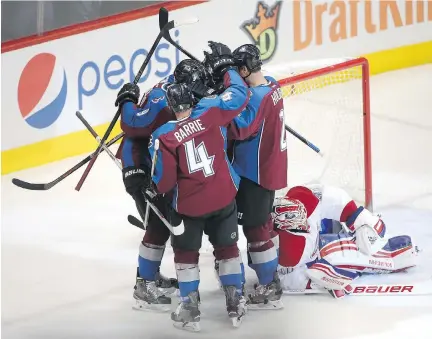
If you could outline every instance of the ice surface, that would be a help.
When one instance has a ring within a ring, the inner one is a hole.
[[[173,329],[167,312],[161,314],[133,311],[131,306],[138,248],[143,232],[127,223],[126,214],[136,214],[134,204],[124,191],[119,171],[107,156],[100,157],[79,194],[73,189],[81,174],[74,175],[49,191],[43,192],[26,191],[11,185],[11,178],[16,177],[33,182],[49,181],[79,161],[79,157],[2,177],[2,334],[5,339],[48,338],[158,339],[173,338],[188,338],[194,335]],[[432,273],[432,161],[430,147],[432,140],[432,95],[432,65],[427,65],[372,77],[372,131],[375,210],[381,212],[392,234],[410,233],[422,250],[419,266],[410,274],[375,278],[406,281],[421,279]],[[218,289],[212,270],[212,254],[203,250],[201,262],[202,332],[195,336],[205,338],[217,338],[228,336],[239,338],[349,338],[353,339],[402,338],[412,335],[416,338],[432,338],[432,296],[402,297],[351,297],[336,301],[326,295],[284,296],[285,309],[281,311],[250,312],[239,330],[230,327],[224,308],[224,297]],[[171,248],[167,250],[161,270],[165,274],[174,276]],[[248,270],[249,284],[253,284],[253,273]]]

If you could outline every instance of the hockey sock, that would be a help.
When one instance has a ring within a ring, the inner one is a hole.
[[[240,293],[241,293],[243,281],[242,263],[240,255],[237,257],[228,259],[224,259],[219,261],[219,276],[222,286],[235,286]]]
[[[269,284],[274,278],[274,273],[276,272],[278,263],[278,258],[275,246],[274,246],[272,241],[267,241],[265,242],[257,243],[253,243],[249,244],[249,252],[252,262],[251,267],[256,273],[260,284],[265,285]]]
[[[161,264],[162,257],[164,252],[164,246],[153,245],[145,243],[141,243],[139,250],[139,256],[138,260],[139,266],[138,274],[141,279],[147,280],[154,281],[157,273]]]
[[[190,293],[198,290],[200,280],[199,273],[199,269],[198,264],[192,264],[176,263],[175,265],[179,286],[180,293],[180,297],[184,300],[183,298],[187,298]]]

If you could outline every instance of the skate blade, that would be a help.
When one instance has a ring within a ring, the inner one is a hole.
[[[144,311],[163,312],[167,312],[171,310],[171,304],[150,304],[140,300],[134,300],[134,305],[133,303],[132,308],[135,310]]]
[[[166,288],[159,287],[158,290],[163,294],[166,296],[175,294],[178,290],[174,287]]]
[[[239,328],[243,321],[244,316],[246,314],[244,314],[240,316],[231,317],[231,319],[230,317],[233,327],[238,328]]]
[[[268,301],[267,303],[253,304],[251,303],[247,305],[247,309],[250,310],[274,310],[283,309],[284,307],[282,300],[278,300],[274,301]]]
[[[186,323],[180,322],[174,322],[173,325],[175,328],[190,332],[200,332],[201,328],[200,327],[200,323],[198,322],[184,322]]]

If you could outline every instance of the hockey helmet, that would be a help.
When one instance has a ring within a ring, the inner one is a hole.
[[[263,63],[261,59],[260,51],[256,45],[250,44],[245,44],[234,50],[233,55],[235,63],[238,67],[245,66],[249,72],[259,71]]]
[[[167,89],[166,95],[168,104],[173,113],[178,113],[186,110],[192,107],[194,102],[194,98],[190,88],[188,84],[184,83],[177,83],[170,85]]]
[[[190,84],[195,81],[200,80],[205,84],[207,84],[209,80],[209,75],[207,71],[202,63],[196,60],[190,59],[185,59],[180,62],[176,67],[174,71],[174,78],[176,83],[183,83]]]

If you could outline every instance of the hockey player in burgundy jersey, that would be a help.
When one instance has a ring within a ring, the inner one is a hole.
[[[198,261],[203,231],[207,234],[215,250],[214,255],[220,262],[219,276],[225,291],[227,310],[234,326],[238,326],[245,314],[244,301],[242,294],[242,281],[241,258],[237,245],[238,235],[237,214],[235,199],[239,182],[239,178],[228,161],[226,153],[226,125],[245,108],[249,100],[247,86],[234,68],[231,52],[224,44],[210,43],[212,51],[212,66],[214,74],[223,76],[226,89],[220,96],[213,96],[202,99],[193,108],[193,99],[190,87],[185,84],[174,84],[168,88],[167,97],[169,105],[175,113],[177,121],[172,121],[157,129],[153,134],[150,143],[150,153],[153,158],[154,151],[154,141],[158,138],[160,147],[158,151],[153,180],[159,193],[165,193],[175,189],[174,206],[183,219],[185,230],[182,235],[173,237],[172,243],[181,299],[179,306],[171,316],[175,326],[184,329],[198,331],[200,316],[198,301],[199,272]]]
[[[277,255],[277,234],[272,229],[271,212],[275,191],[287,187],[287,149],[285,137],[284,118],[284,107],[281,89],[276,80],[262,74],[260,52],[255,45],[247,44],[239,47],[233,53],[236,64],[239,68],[240,75],[244,78],[251,92],[251,98],[245,110],[230,123],[228,130],[228,139],[234,140],[232,165],[241,178],[239,190],[236,198],[238,209],[239,224],[243,226],[243,230],[248,243],[248,250],[249,264],[255,271],[258,277],[259,285],[249,299],[250,308],[269,309],[283,308],[281,297],[282,292],[276,272],[278,260]]]
[[[146,204],[143,191],[150,181],[150,171],[151,163],[148,151],[148,143],[151,133],[174,117],[167,104],[166,97],[166,88],[175,81],[192,81],[200,78],[204,83],[207,77],[203,65],[193,60],[183,60],[175,69],[174,74],[163,80],[144,95],[139,106],[135,106],[139,96],[139,87],[133,84],[126,84],[119,93],[116,104],[120,104],[122,109],[121,126],[125,133],[125,137],[121,146],[121,157],[123,165],[123,179],[127,191],[134,199],[142,219],[144,218]],[[164,296],[162,292],[173,292],[178,285],[176,279],[167,279],[159,273],[160,265],[166,243],[170,235],[169,231],[155,214],[151,211],[149,215],[149,219],[146,232],[140,245],[138,263],[136,283],[134,293],[135,302],[133,307],[137,309],[150,308],[169,311],[171,301],[170,297]],[[172,210],[171,205],[172,193],[159,197],[154,203],[163,214],[173,225],[181,222]]]

